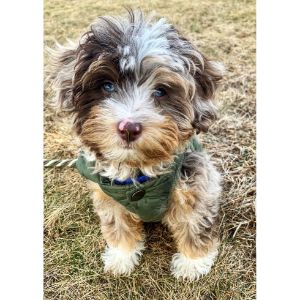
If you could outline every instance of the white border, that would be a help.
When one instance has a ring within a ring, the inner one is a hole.
[[[299,1],[291,1],[259,0],[257,7],[258,34],[257,39],[258,52],[257,69],[257,111],[258,115],[257,128],[257,147],[258,151],[257,162],[258,179],[257,190],[257,205],[258,225],[257,236],[258,256],[258,300],[275,299],[296,299],[299,295],[299,262],[300,250],[299,243],[300,197],[299,193],[300,181],[300,153],[299,149],[300,143],[300,105],[300,97],[299,93],[300,79],[299,73],[300,67],[300,51],[299,42],[300,14]]]
[[[43,140],[43,19],[43,1],[25,1],[2,1],[0,9],[1,35],[0,55],[1,61],[0,67],[1,85],[0,101],[1,159],[0,221],[1,239],[0,267],[1,281],[0,299],[42,299],[43,295],[42,285],[43,265],[43,182],[42,154]]]

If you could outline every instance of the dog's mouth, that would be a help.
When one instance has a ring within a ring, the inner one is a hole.
[[[122,141],[121,144],[121,148],[125,150],[135,150],[134,147],[134,142],[128,142]]]

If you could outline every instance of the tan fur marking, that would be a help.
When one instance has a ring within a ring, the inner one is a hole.
[[[201,212],[198,212],[196,207],[197,197],[195,191],[190,191],[183,189],[177,188],[173,193],[170,203],[170,207],[165,216],[163,222],[168,225],[169,228],[172,233],[179,252],[190,258],[194,259],[204,257],[210,252],[216,249],[218,245],[214,224],[211,228],[201,228],[198,223],[202,217]]]
[[[176,123],[169,117],[165,117],[165,121],[159,124],[155,123],[150,126],[145,126],[143,135],[132,146],[132,150],[136,150],[136,154],[124,161],[129,167],[141,168],[142,167],[151,166],[166,161],[172,161],[172,155],[179,145],[178,137],[179,133]],[[107,153],[118,147],[122,147],[122,142],[117,133],[115,124],[112,123],[106,120],[107,111],[97,106],[91,107],[91,109],[86,120],[82,126],[81,139],[84,144],[100,153]],[[111,132],[108,136],[107,132]]]
[[[119,248],[128,251],[134,250],[138,242],[143,240],[142,223],[138,217],[128,211],[121,205],[103,192],[99,186],[93,182],[89,182],[89,187],[93,192],[93,201],[95,209],[100,218],[101,224],[101,230],[104,238],[109,246]]]

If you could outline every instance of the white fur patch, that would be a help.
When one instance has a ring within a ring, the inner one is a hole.
[[[171,271],[172,275],[179,279],[179,278],[191,280],[197,280],[204,275],[208,274],[211,268],[214,263],[218,253],[216,249],[215,251],[209,253],[207,256],[196,259],[192,259],[187,257],[180,253],[174,254],[172,259],[171,266]]]
[[[129,275],[133,270],[135,266],[139,264],[139,262],[142,252],[145,248],[143,242],[139,242],[138,246],[132,251],[128,252],[118,248],[106,247],[105,251],[101,256],[104,263],[104,272],[110,272],[114,275]]]

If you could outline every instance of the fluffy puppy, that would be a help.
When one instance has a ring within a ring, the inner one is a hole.
[[[70,42],[67,46],[57,45],[56,50],[51,50],[53,87],[56,93],[55,98],[61,109],[74,116],[74,129],[82,144],[85,162],[92,171],[87,177],[90,181],[95,209],[100,218],[102,234],[108,245],[102,256],[105,271],[115,274],[130,274],[139,261],[144,248],[143,239],[143,221],[152,221],[151,217],[145,217],[137,211],[141,205],[144,215],[151,216],[153,203],[165,203],[154,212],[154,221],[158,219],[170,229],[177,246],[177,253],[173,257],[171,263],[171,272],[176,278],[197,279],[209,272],[217,256],[217,226],[220,191],[220,176],[204,151],[191,146],[193,143],[199,146],[198,133],[206,131],[216,116],[216,109],[213,100],[216,89],[222,77],[222,66],[218,63],[210,60],[201,53],[171,25],[163,18],[157,19],[151,16],[145,17],[141,11],[131,11],[124,17],[99,17],[75,44]],[[124,188],[124,199],[118,200],[99,183],[104,177],[111,187]],[[175,174],[167,187],[149,190],[148,186],[172,172]],[[127,190],[139,188],[137,196],[127,195]],[[135,208],[130,207],[131,201],[135,201]],[[161,190],[166,190],[165,195],[160,195]],[[148,193],[153,195],[144,200]],[[159,195],[157,200],[153,194]]]

